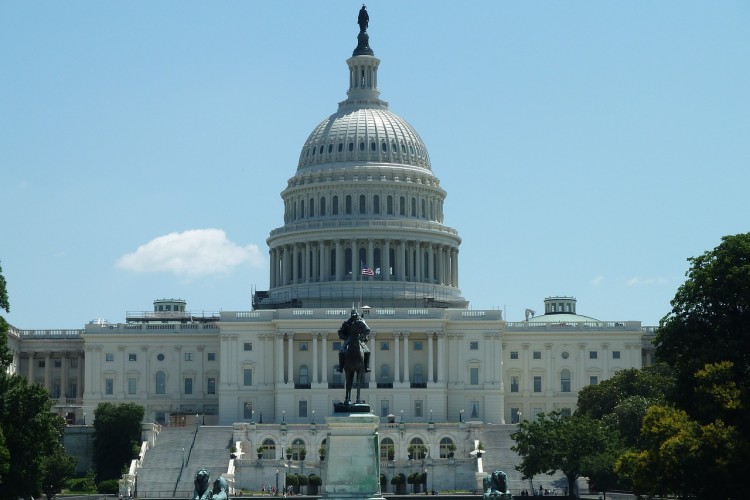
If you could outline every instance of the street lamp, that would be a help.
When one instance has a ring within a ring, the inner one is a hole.
[[[277,467],[276,472],[276,482],[275,491],[275,495],[278,495],[279,483],[279,470]]]
[[[86,414],[84,411],[83,416],[83,424],[85,427],[86,423]]]
[[[182,451],[182,465],[184,468],[185,462],[185,450],[183,446]]]
[[[462,423],[463,421],[463,419],[464,409],[461,409],[459,413],[459,422]]]

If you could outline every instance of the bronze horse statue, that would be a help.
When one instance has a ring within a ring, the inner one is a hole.
[[[351,339],[348,343],[344,356],[344,361],[343,366],[346,379],[345,386],[345,397],[344,406],[352,406],[351,393],[356,373],[356,397],[355,404],[364,404],[360,396],[360,392],[365,373],[365,350],[362,344],[368,341],[370,330],[364,320],[358,318],[349,326],[350,330]]]

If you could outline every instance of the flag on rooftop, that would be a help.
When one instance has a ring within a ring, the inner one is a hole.
[[[366,266],[363,266],[362,269],[362,275],[365,276],[374,276],[375,274],[375,272],[370,268]]]

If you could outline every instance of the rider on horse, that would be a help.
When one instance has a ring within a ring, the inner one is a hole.
[[[348,346],[352,340],[356,340],[357,334],[355,324],[358,320],[362,323],[368,333],[369,333],[369,329],[363,319],[360,319],[355,309],[352,309],[350,318],[342,324],[341,328],[338,331],[339,338],[343,340],[342,346],[339,352],[339,359],[338,372],[343,374],[344,362],[344,356]],[[364,367],[366,373],[370,372],[369,365],[370,351],[365,342],[360,342],[364,353]]]

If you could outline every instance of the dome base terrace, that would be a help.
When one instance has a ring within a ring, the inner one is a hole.
[[[387,308],[407,308],[411,307],[465,309],[469,308],[469,303],[455,287],[415,282],[395,282],[387,283],[367,280],[363,281],[308,283],[278,287],[268,291],[256,291],[253,295],[253,309],[322,308],[349,308],[353,305]]]

